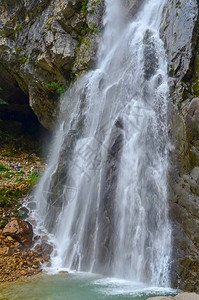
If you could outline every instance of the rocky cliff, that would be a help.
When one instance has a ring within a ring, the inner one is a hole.
[[[172,282],[174,287],[178,287],[184,290],[199,292],[199,258],[198,254],[199,248],[199,98],[198,73],[199,63],[198,49],[199,44],[198,35],[198,4],[197,0],[187,1],[169,0],[165,6],[162,25],[162,36],[167,50],[170,91],[169,119],[171,143],[171,161],[169,179],[169,193],[170,215],[172,223],[173,233],[173,248],[171,268],[172,274]]]
[[[5,0],[0,0],[0,7],[0,77],[1,97],[4,101],[9,103],[9,107],[1,104],[1,115],[6,116],[2,112],[6,110],[16,111],[16,107],[13,107],[13,100],[15,106],[22,102],[21,111],[28,103],[44,127],[51,129],[56,119],[56,112],[59,96],[69,84],[73,78],[94,65],[98,33],[101,29],[101,23],[104,6],[103,0],[36,0],[32,1],[20,0],[15,1]]]
[[[0,0],[0,90],[0,98],[10,105],[6,106],[1,101],[0,106],[1,117],[5,118],[10,112],[27,114],[28,109],[32,108],[41,123],[47,128],[52,128],[56,118],[56,113],[60,95],[76,77],[95,65],[98,37],[103,28],[102,21],[102,16],[104,12],[104,0],[19,0],[15,1],[7,0]],[[173,226],[173,247],[171,269],[173,286],[186,290],[199,292],[199,187],[199,77],[198,4],[197,0],[167,0],[163,13],[161,29],[161,34],[167,50],[170,93],[169,117],[171,144],[171,164],[169,176],[169,193],[170,215]],[[123,3],[129,19],[133,18],[137,13],[145,0],[124,0]]]

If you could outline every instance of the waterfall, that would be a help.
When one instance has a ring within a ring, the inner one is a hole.
[[[159,35],[159,30],[164,3],[162,0],[149,0],[144,2],[139,13],[135,16],[132,22],[127,22],[122,4],[119,0],[106,0],[106,14],[104,18],[104,33],[99,46],[96,70],[88,72],[71,88],[67,91],[61,106],[62,122],[56,133],[48,168],[45,172],[35,193],[37,204],[36,212],[39,225],[44,227],[54,238],[56,249],[51,265],[82,271],[99,273],[153,285],[169,286],[169,264],[171,237],[171,232],[168,216],[167,189],[168,150],[167,105],[168,84],[166,56],[162,40]]]

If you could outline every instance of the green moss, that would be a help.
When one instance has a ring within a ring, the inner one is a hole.
[[[82,11],[83,16],[86,16],[88,12],[87,9],[88,0],[83,0],[82,3],[81,11]]]
[[[91,25],[94,29],[95,28],[97,27],[96,23],[92,22]]]
[[[28,59],[28,57],[23,57],[25,56],[21,57],[20,56],[20,60],[22,64],[25,64]]]
[[[89,40],[91,39],[89,39],[85,41],[85,45],[90,46],[91,41]]]
[[[50,30],[51,26],[50,27],[50,23],[54,18],[54,16],[51,16],[48,20],[46,24],[45,23],[45,27],[48,29],[46,30]]]
[[[46,23],[45,26],[47,29],[48,30],[50,30],[50,24]]]
[[[15,49],[15,53],[18,54],[20,51],[21,53],[22,48],[20,47],[19,47]]]
[[[14,30],[14,33],[18,32],[16,31],[21,31],[22,29],[22,25],[17,25]]]
[[[164,14],[166,10],[166,6],[164,5],[162,14],[163,13]]]
[[[88,25],[92,28],[91,30],[96,33],[98,32],[98,29],[96,23],[93,22]]]

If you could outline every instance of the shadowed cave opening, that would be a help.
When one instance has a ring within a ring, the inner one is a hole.
[[[51,135],[49,131],[40,124],[37,117],[34,112],[29,105],[29,96],[23,92],[16,81],[6,81],[0,74],[0,141],[1,145],[10,144],[18,147],[19,148],[23,148],[23,150],[32,151],[41,156],[46,155],[48,142]]]

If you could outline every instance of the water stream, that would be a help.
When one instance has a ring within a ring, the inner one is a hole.
[[[168,152],[167,105],[168,84],[167,79],[167,65],[164,47],[159,35],[159,31],[164,2],[160,0],[146,0],[135,18],[130,23],[126,18],[120,0],[106,0],[106,14],[104,20],[104,33],[98,49],[98,61],[96,69],[83,76],[66,94],[61,106],[62,121],[56,134],[48,167],[43,176],[35,194],[37,206],[34,216],[37,220],[38,227],[50,234],[56,249],[51,261],[52,269],[66,268],[73,270],[103,274],[108,276],[126,279],[149,286],[169,286],[169,263],[171,244],[171,230],[168,218],[167,187]]]

